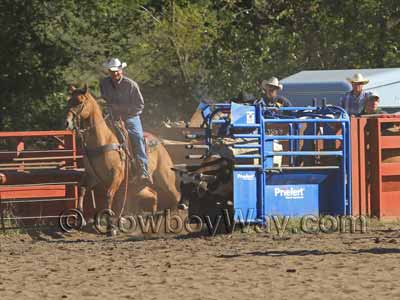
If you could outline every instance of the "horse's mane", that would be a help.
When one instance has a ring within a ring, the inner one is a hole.
[[[93,112],[96,113],[100,114],[102,117],[102,110],[98,102],[97,101],[95,96],[90,92],[86,92],[88,101],[93,105]]]
[[[98,115],[105,123],[107,127],[111,132],[113,134],[114,134],[117,138],[119,133],[118,130],[123,130],[122,134],[123,134],[127,136],[127,132],[126,131],[125,133],[123,128],[119,129],[117,128],[116,123],[115,123],[109,118],[104,117],[103,114],[102,109],[100,105],[97,101],[95,96],[90,92],[87,92],[88,96],[87,97],[87,102],[88,100],[92,106],[93,104],[93,112],[91,113]]]

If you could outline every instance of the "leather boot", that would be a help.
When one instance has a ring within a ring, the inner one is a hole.
[[[142,183],[147,186],[149,186],[153,185],[153,181],[151,177],[148,173],[148,171],[140,160],[138,160],[139,170],[139,178]]]

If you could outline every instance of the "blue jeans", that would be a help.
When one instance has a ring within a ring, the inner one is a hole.
[[[142,125],[141,123],[140,116],[128,117],[125,122],[126,126],[133,148],[134,154],[141,165],[143,174],[148,175],[148,161],[146,151],[145,142],[144,138]]]

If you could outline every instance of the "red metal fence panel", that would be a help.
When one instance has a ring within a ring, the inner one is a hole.
[[[366,163],[367,163],[365,154],[366,150],[365,136],[366,126],[366,118],[351,118],[351,144],[352,152],[351,156],[352,160],[352,211],[353,215],[369,215],[370,211],[367,175],[366,170]]]
[[[74,133],[70,131],[35,131],[33,132],[0,132],[0,210],[4,226],[4,219],[5,209],[11,209],[14,216],[7,219],[23,220],[24,225],[35,225],[38,221],[27,222],[28,219],[43,221],[47,218],[54,218],[67,208],[73,208],[77,207],[78,195],[77,183],[79,180],[82,172],[77,169],[80,156],[77,154],[76,139]]]
[[[400,116],[393,115],[376,118],[368,119],[370,135],[370,147],[369,158],[371,166],[371,200],[372,214],[380,218],[389,217],[400,217],[400,129]]]
[[[381,218],[387,218],[400,217],[400,117],[395,115],[384,115],[382,116],[370,116],[357,118],[353,118],[351,124],[352,164],[352,183],[353,215],[362,215],[375,216]]]

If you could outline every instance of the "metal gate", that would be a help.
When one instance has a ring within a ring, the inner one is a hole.
[[[210,105],[204,111],[204,117],[206,121],[205,140],[208,155],[215,145],[229,139],[234,150],[234,161],[233,180],[235,221],[239,221],[245,214],[248,221],[264,223],[267,216],[280,215],[300,216],[310,214],[350,215],[352,210],[351,205],[351,173],[350,124],[349,117],[343,109],[335,106],[313,107],[288,107],[272,108],[255,105],[246,105],[233,103]]]
[[[8,229],[23,226],[27,227],[57,223],[60,214],[66,209],[76,207],[78,198],[77,184],[81,176],[83,170],[78,169],[78,160],[82,157],[77,154],[75,135],[70,131],[34,131],[32,132],[0,132],[0,206],[2,229]]]

